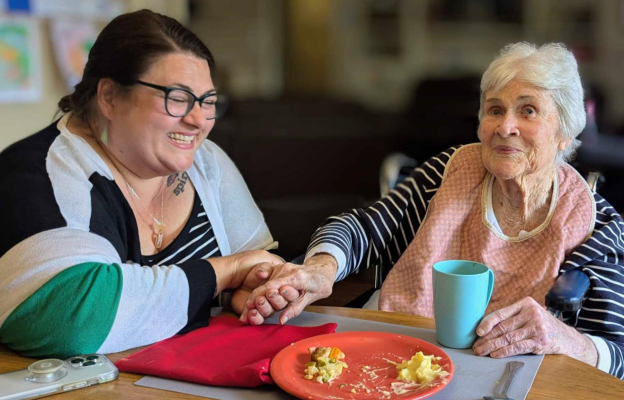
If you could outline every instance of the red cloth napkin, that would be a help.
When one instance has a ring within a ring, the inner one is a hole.
[[[118,360],[115,364],[120,371],[137,373],[215,386],[246,387],[255,387],[265,384],[273,384],[269,371],[270,362],[279,351],[293,343],[306,338],[334,332],[338,324],[331,323],[316,327],[306,327],[271,325],[262,325],[256,326],[244,325],[235,317],[220,316],[211,319],[209,326],[181,335],[177,335],[157,343],[127,357]]]

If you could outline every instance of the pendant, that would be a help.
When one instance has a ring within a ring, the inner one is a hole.
[[[159,227],[159,231],[157,235],[156,234],[155,245],[156,249],[158,250],[161,248],[163,240],[164,234],[163,229]]]

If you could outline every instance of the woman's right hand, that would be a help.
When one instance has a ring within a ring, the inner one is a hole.
[[[267,270],[271,270],[273,266],[282,264],[285,260],[264,250],[253,250],[240,252],[229,256],[211,258],[207,259],[214,268],[217,279],[217,288],[215,296],[223,290],[238,288],[255,266],[266,263],[269,264]]]

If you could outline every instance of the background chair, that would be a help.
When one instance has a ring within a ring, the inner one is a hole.
[[[624,159],[622,155],[624,147],[624,137],[600,131],[596,120],[597,108],[592,98],[586,100],[587,116],[587,123],[585,128],[578,137],[582,143],[572,164],[580,172],[587,177],[589,184],[607,198],[615,209],[621,212],[624,207],[624,197],[622,190],[624,167]]]

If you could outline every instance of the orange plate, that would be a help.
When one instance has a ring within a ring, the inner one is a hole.
[[[274,357],[270,367],[271,376],[277,385],[287,392],[301,399],[309,400],[326,399],[424,399],[440,391],[451,381],[454,371],[454,366],[449,356],[437,346],[413,337],[382,332],[345,332],[321,335],[302,340],[283,349]],[[410,385],[396,380],[397,372],[396,367],[385,360],[399,362],[410,359],[417,351],[421,351],[426,355],[434,355],[442,358],[438,362],[449,375],[444,378],[439,378],[428,384],[404,386],[405,392],[398,394],[393,391],[391,384],[398,381],[400,385]],[[339,347],[346,357],[343,361],[348,364],[348,368],[344,369],[341,375],[328,383],[320,383],[304,379],[304,364],[311,361],[308,347]],[[361,368],[366,366],[371,367],[365,373]],[[390,392],[390,396],[384,395],[382,391]],[[351,393],[353,388],[358,393]]]

